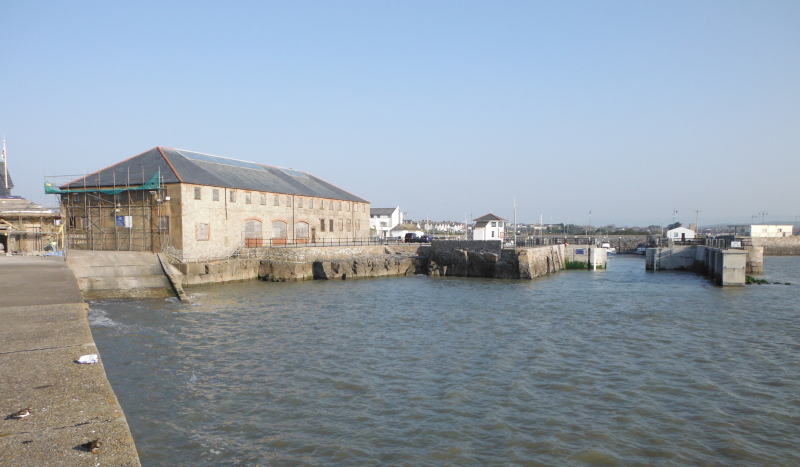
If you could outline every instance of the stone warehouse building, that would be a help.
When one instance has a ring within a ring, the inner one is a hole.
[[[335,241],[368,239],[369,233],[369,202],[308,173],[185,150],[157,147],[99,171],[60,186],[46,185],[46,192],[60,195],[63,218],[67,224],[69,247],[77,249],[151,251],[170,251],[187,260],[229,256],[240,249],[291,244],[318,245]]]

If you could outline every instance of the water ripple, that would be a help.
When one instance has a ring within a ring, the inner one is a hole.
[[[190,307],[174,301],[92,302],[89,320],[107,371],[129,421],[143,465],[517,465],[797,465],[800,461],[797,431],[800,424],[800,315],[794,285],[720,289],[694,274],[645,272],[640,259],[617,257],[606,272],[566,272],[532,281],[412,277],[374,280],[291,283],[248,283],[192,289],[196,302]],[[797,284],[800,258],[766,259],[767,274]]]

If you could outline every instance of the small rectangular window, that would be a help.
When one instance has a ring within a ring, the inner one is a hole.
[[[229,193],[229,202],[234,203],[236,202],[236,192],[235,190],[231,190]]]
[[[313,209],[314,207],[314,203],[313,199],[309,199],[309,209]]]
[[[205,223],[198,223],[196,226],[196,239],[199,241],[205,241],[209,240],[210,236],[210,228],[209,224]]]
[[[345,205],[346,211],[350,211],[350,203],[345,203]]]
[[[291,207],[292,205],[292,200],[290,196],[286,196],[286,207]]]
[[[247,204],[251,204],[251,192],[246,192],[245,195],[245,203]]]
[[[338,211],[342,211],[342,202],[340,201],[338,202],[337,203],[337,209]]]
[[[338,221],[338,231],[343,231],[343,221],[344,220],[340,219]]]
[[[329,229],[332,233],[334,230],[334,221],[333,219],[329,219]]]
[[[320,228],[321,232],[325,232],[326,228],[326,223],[325,219],[320,219]]]
[[[329,210],[333,210],[333,201],[329,201]]]
[[[303,208],[303,198],[298,198],[297,203],[297,207],[299,208]]]
[[[280,204],[279,196],[277,195],[275,195],[273,205],[275,206],[279,206]]]
[[[201,198],[201,187],[194,187],[194,199],[196,200],[200,200]]]
[[[260,196],[260,204],[262,205],[266,205],[266,195],[265,193],[261,193]]]
[[[351,232],[352,230],[351,220],[349,218],[346,223],[346,228],[347,232]]]
[[[212,190],[212,200],[215,201],[219,201],[219,189],[215,189],[217,188],[213,189]]]

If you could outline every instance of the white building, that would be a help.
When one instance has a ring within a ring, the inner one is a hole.
[[[684,227],[677,227],[666,232],[666,235],[669,240],[676,241],[689,240],[695,238],[695,231]]]
[[[423,235],[423,231],[415,224],[399,224],[390,231],[388,236],[394,238],[405,238],[405,234],[410,233],[416,233],[419,237],[419,235]]]
[[[756,224],[752,224],[750,225],[732,225],[731,228],[738,236],[753,237],[772,238],[793,236],[793,225],[778,225]]]
[[[504,224],[507,220],[491,213],[472,220],[475,222],[473,228],[473,240],[493,240],[502,241],[505,235],[504,228]]]
[[[391,230],[397,226],[403,223],[402,213],[399,206],[394,208],[370,208],[370,229],[375,231],[375,235],[382,238],[386,238],[391,236]]]

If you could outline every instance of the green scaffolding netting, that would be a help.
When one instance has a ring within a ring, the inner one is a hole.
[[[45,182],[45,194],[56,194],[75,193],[90,192],[94,193],[115,194],[131,190],[156,190],[161,188],[160,178],[160,174],[154,174],[145,184],[138,186],[128,186],[121,188],[117,187],[111,188],[101,188],[97,187],[93,188],[88,187],[86,188],[62,189],[49,182]]]

